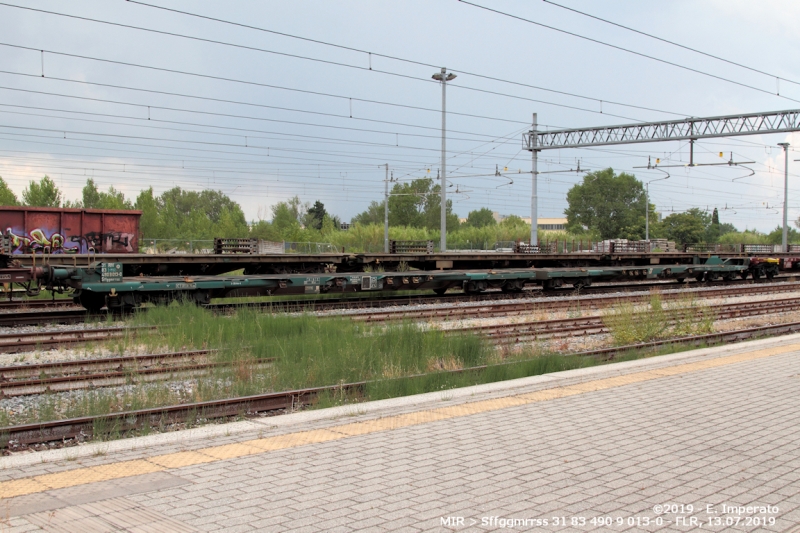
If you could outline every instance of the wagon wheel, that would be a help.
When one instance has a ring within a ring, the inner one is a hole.
[[[106,304],[104,295],[87,292],[82,292],[79,297],[80,305],[84,307],[89,312],[95,314],[99,312]]]

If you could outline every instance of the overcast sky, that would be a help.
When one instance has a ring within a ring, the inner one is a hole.
[[[581,127],[800,108],[799,3],[787,1],[703,0],[561,0],[557,3],[759,70],[762,74],[640,35],[539,0],[474,1],[478,4],[680,65],[674,66],[452,0],[386,1],[209,1],[145,0],[150,6],[119,0],[11,0],[0,7],[0,174],[19,195],[28,182],[49,174],[71,199],[77,199],[88,176],[105,188],[112,185],[132,198],[151,185],[157,194],[171,187],[220,189],[242,205],[248,219],[271,218],[270,206],[297,194],[303,202],[323,201],[328,211],[347,221],[383,195],[384,163],[399,181],[435,176],[440,165],[441,86],[430,78],[442,66],[458,75],[447,87],[448,190],[460,217],[483,206],[504,214],[530,215],[530,153],[522,149],[522,136],[536,111],[541,128]],[[791,134],[697,141],[694,162],[755,161],[749,168],[723,166],[666,168],[670,177],[651,185],[651,199],[664,215],[694,207],[719,208],[721,221],[769,232],[782,222],[784,163],[777,142],[800,140]],[[662,165],[688,163],[686,141],[542,152],[539,171],[612,167],[647,182],[665,176],[665,172],[634,168],[660,157]],[[540,217],[563,217],[566,191],[583,177],[574,172],[540,176]],[[790,150],[790,220],[800,216],[799,151]],[[159,6],[260,28],[270,32],[153,8]],[[74,18],[83,17],[183,35],[168,35]],[[56,12],[62,15],[25,10],[11,5]],[[496,168],[507,168],[506,177],[493,176]]]

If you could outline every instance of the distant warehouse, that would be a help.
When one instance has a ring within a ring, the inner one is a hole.
[[[538,218],[538,230],[566,230],[567,218]],[[508,215],[502,215],[497,212],[493,212],[493,216],[498,223],[508,217]],[[520,217],[525,223],[530,224],[531,220],[530,216],[526,217]]]
[[[567,219],[565,218],[538,218],[538,230],[566,230]],[[530,217],[526,217],[528,222],[530,219]],[[524,217],[523,220],[526,220]]]

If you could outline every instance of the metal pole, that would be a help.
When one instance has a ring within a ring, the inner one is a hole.
[[[779,143],[779,146],[783,147],[785,155],[785,177],[784,194],[783,217],[782,246],[782,252],[788,252],[788,227],[787,223],[788,211],[788,151],[789,143]]]
[[[530,246],[538,246],[538,151],[536,147],[538,144],[538,138],[536,134],[538,123],[537,113],[533,113],[531,134],[532,158],[532,183],[531,206],[531,233]]]
[[[388,219],[389,215],[388,198],[388,183],[389,177],[388,162],[385,166],[386,175],[385,178],[385,206],[384,241],[384,253],[389,253],[389,223]]]
[[[447,81],[446,72],[446,68],[441,68],[442,98],[442,133],[441,166],[442,170],[441,177],[441,193],[440,197],[441,205],[441,213],[440,226],[441,230],[440,243],[440,252],[444,253],[447,250],[446,245],[446,85]]]
[[[649,242],[649,182],[647,182],[646,185],[646,236],[645,240]]]

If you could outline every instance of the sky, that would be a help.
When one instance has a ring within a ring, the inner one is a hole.
[[[505,215],[530,216],[531,156],[521,142],[535,112],[541,129],[575,128],[793,109],[800,108],[800,36],[793,27],[800,16],[800,3],[775,0],[614,0],[503,0],[297,1],[71,0],[0,0],[0,175],[19,196],[30,181],[49,175],[69,199],[78,200],[88,177],[105,189],[112,185],[131,199],[150,186],[158,194],[172,187],[221,190],[241,204],[248,220],[271,219],[271,206],[296,195],[304,202],[322,201],[328,211],[346,221],[383,198],[386,170],[398,182],[436,176],[441,167],[442,87],[430,77],[442,67],[458,76],[447,84],[447,193],[460,217],[484,206]],[[719,209],[721,222],[767,232],[782,223],[784,155],[776,143],[789,141],[789,220],[800,217],[800,145],[796,133],[700,140],[695,143],[695,163],[754,162],[749,164],[690,167],[686,141],[546,151],[539,158],[539,217],[563,217],[567,191],[585,176],[570,169],[627,171],[645,182],[669,176],[650,185],[651,201],[664,216],[692,208]],[[613,25],[610,21],[697,50],[692,51]],[[664,170],[641,169],[658,157]]]

